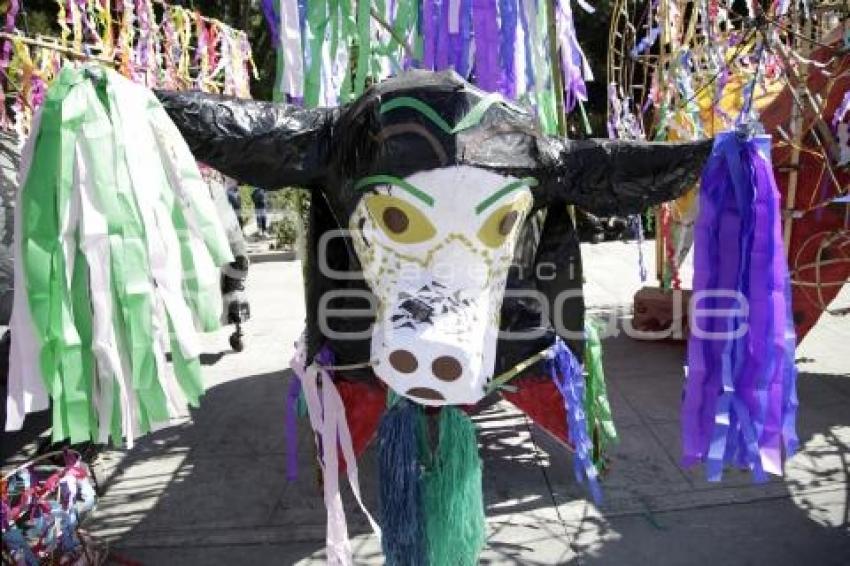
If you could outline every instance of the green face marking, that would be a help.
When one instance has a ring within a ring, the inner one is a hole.
[[[383,114],[399,108],[410,108],[419,112],[447,134],[455,134],[475,126],[480,122],[488,109],[495,103],[503,101],[502,95],[496,93],[491,93],[481,100],[452,128],[433,108],[421,100],[411,97],[399,97],[381,105],[379,113]]]
[[[475,208],[476,214],[480,214],[504,196],[514,191],[523,187],[537,187],[538,181],[531,177],[527,177],[508,184],[495,192],[480,202]]]
[[[407,192],[429,206],[434,206],[434,198],[415,186],[404,180],[390,175],[376,175],[359,179],[354,186],[354,191],[362,191],[374,185],[382,184],[395,186]]]

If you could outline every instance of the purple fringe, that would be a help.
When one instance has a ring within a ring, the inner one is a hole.
[[[766,480],[766,473],[781,474],[783,446],[787,457],[795,452],[798,443],[795,426],[797,404],[794,353],[796,341],[791,313],[789,276],[781,237],[780,198],[770,162],[770,136],[745,137],[734,132],[719,134],[702,178],[699,215],[695,231],[694,310],[691,316],[691,335],[688,346],[688,373],[682,412],[683,466],[705,462],[708,481],[719,481],[727,464],[750,469],[756,482]],[[745,301],[749,309],[741,308]]]
[[[285,421],[286,425],[286,445],[287,467],[287,481],[296,481],[298,474],[298,429],[297,425],[298,413],[298,404],[301,391],[301,383],[299,378],[294,375],[289,385],[287,396],[287,401]]]
[[[552,349],[552,355],[546,361],[548,371],[563,398],[568,422],[569,440],[574,444],[574,472],[577,481],[582,484],[586,478],[594,501],[598,504],[602,501],[601,489],[598,482],[597,471],[592,459],[593,447],[588,431],[584,408],[585,384],[582,366],[561,338],[557,337]]]

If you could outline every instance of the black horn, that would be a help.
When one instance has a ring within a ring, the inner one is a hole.
[[[328,159],[338,110],[330,108],[303,109],[292,105],[213,95],[197,91],[156,91],[157,96],[168,114],[183,136],[196,159],[239,181],[272,190],[287,186],[299,186],[308,187],[321,184],[328,168]]]
[[[599,215],[626,215],[640,212],[649,206],[674,199],[691,189],[696,185],[713,144],[711,139],[692,142],[651,142],[612,140],[572,140],[550,139],[555,164],[546,188],[555,199],[567,202]]]

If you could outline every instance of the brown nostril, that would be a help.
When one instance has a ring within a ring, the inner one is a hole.
[[[439,379],[445,381],[453,381],[459,378],[462,373],[462,367],[459,361],[455,358],[451,356],[441,356],[432,361],[432,373]]]
[[[409,351],[400,349],[392,352],[388,358],[390,364],[393,368],[402,373],[413,373],[418,367],[418,362],[414,354]]]

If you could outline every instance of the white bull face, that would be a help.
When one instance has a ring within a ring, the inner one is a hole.
[[[501,304],[518,232],[532,206],[531,188],[535,179],[519,179],[468,166],[455,166],[420,172],[402,179],[382,175],[361,179],[355,187],[368,192],[360,201],[350,221],[355,248],[362,265],[365,278],[378,301],[378,310],[370,346],[376,375],[399,394],[425,405],[473,404],[483,397],[488,382],[493,376]]]

